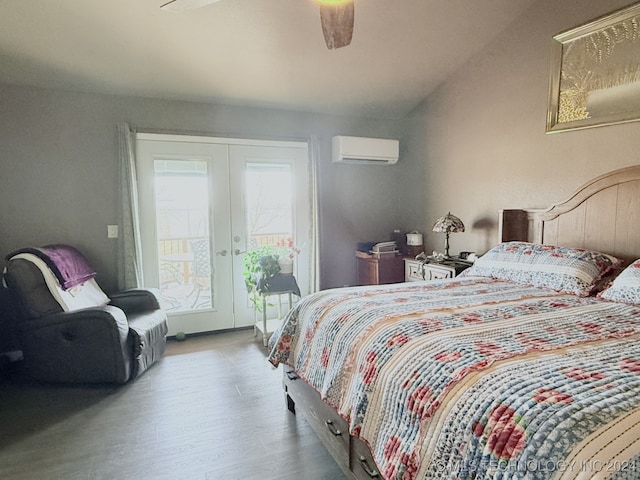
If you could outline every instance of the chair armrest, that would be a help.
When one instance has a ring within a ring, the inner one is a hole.
[[[117,307],[121,309],[126,313],[138,313],[160,309],[159,301],[155,293],[149,289],[130,289],[124,291],[113,293],[109,295],[111,300],[109,304]]]

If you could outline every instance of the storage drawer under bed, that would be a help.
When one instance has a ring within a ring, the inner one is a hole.
[[[336,411],[323,402],[318,393],[297,376],[290,367],[285,367],[284,386],[288,396],[292,399],[302,412],[309,423],[329,452],[341,467],[349,465],[349,454],[350,448],[348,426],[344,419],[339,416]]]

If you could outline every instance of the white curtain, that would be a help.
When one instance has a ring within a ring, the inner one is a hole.
[[[139,214],[135,155],[136,137],[136,128],[128,124],[118,124],[119,164],[120,207],[119,218],[120,231],[118,238],[118,250],[117,254],[118,268],[118,287],[122,290],[130,288],[139,288],[144,286],[142,265],[141,244],[139,225]]]
[[[309,277],[309,294],[320,290],[319,248],[319,226],[318,173],[319,143],[316,135],[311,135],[309,142],[309,162],[310,180],[309,185],[311,212],[311,223],[310,240],[311,244]]]

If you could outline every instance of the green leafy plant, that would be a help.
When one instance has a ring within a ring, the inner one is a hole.
[[[246,286],[250,299],[258,311],[262,311],[262,304],[258,289],[258,286],[263,284],[278,273],[280,270],[278,263],[278,254],[277,247],[268,245],[247,251],[244,255],[243,260],[243,274]]]

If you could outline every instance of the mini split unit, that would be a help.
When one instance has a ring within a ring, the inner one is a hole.
[[[353,164],[365,164],[388,165],[397,163],[399,156],[399,141],[391,139],[369,138],[345,136],[333,136],[332,159],[334,163]]]

